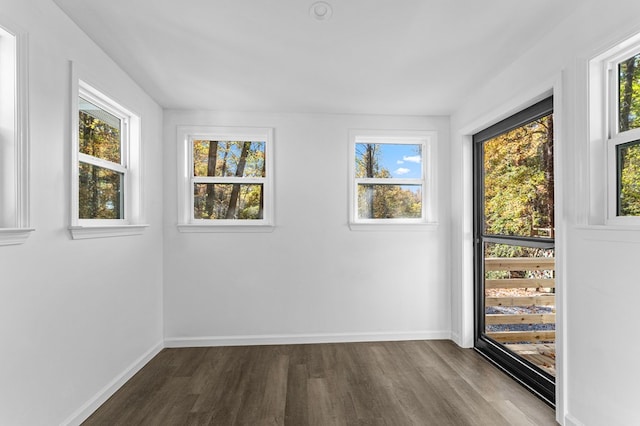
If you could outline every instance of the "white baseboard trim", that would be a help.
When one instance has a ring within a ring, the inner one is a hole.
[[[459,334],[454,332],[451,332],[451,340],[459,346],[462,347],[462,346]]]
[[[166,337],[164,343],[166,348],[196,347],[231,346],[269,345],[288,344],[306,344],[329,343],[358,342],[393,341],[424,340],[451,340],[451,332],[447,331],[417,331],[419,332],[359,333],[308,334],[274,335],[217,336],[197,337]]]
[[[133,376],[164,348],[163,342],[159,342],[153,347],[135,361],[120,374],[116,377],[94,396],[65,420],[60,424],[72,426],[79,425],[84,421]]]
[[[564,420],[564,426],[584,426],[584,424],[574,417],[569,414],[566,414]]]

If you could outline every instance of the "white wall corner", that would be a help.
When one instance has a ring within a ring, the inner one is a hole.
[[[564,418],[564,426],[584,426],[586,425],[571,415],[567,414]]]
[[[77,410],[61,423],[61,425],[70,426],[80,425],[94,412],[104,403],[130,379],[164,348],[163,342],[159,342],[151,348],[117,376],[95,395],[91,398]]]
[[[451,332],[451,340],[458,345],[458,346],[463,347],[463,342],[462,342],[459,334],[455,332]]]

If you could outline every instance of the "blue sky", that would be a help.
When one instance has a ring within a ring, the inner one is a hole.
[[[422,166],[420,148],[422,147],[418,144],[386,144],[379,144],[379,161],[380,167],[389,170],[394,178],[421,178],[421,170]]]

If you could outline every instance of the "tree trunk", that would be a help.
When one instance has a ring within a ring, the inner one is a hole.
[[[264,185],[260,185],[259,209],[258,214],[258,219],[263,219],[264,217]],[[265,177],[266,175],[266,158],[263,162],[262,169],[262,176]]]
[[[236,215],[237,205],[240,189],[240,184],[236,182],[233,186],[226,215],[226,219],[234,219]],[[237,167],[235,177],[242,177],[244,173],[244,169],[246,164],[246,160],[251,144],[250,140],[246,142],[244,142],[239,161]]]
[[[87,208],[88,218],[99,218],[98,213],[99,213],[98,174],[98,170],[96,166],[92,165],[88,165],[91,171],[87,190],[90,199]],[[85,121],[83,134],[85,142],[88,141],[91,148],[91,155],[96,157],[96,145],[93,141],[94,137],[94,132],[92,126],[93,118],[87,117],[83,120]]]
[[[223,142],[223,149],[222,147],[224,153],[222,161],[221,171],[220,176],[225,177],[227,173],[227,160],[229,152],[230,142]],[[218,210],[215,217],[219,218],[226,217],[226,210],[223,210],[223,206],[222,202],[225,198],[226,189],[222,189],[218,194],[218,197],[220,202],[218,206]]]
[[[366,173],[367,178],[374,178],[374,170],[375,148],[373,144],[367,144],[365,161],[366,161],[365,167]],[[374,218],[374,190],[373,186],[367,186],[365,190],[368,207],[368,218]]]
[[[555,238],[555,221],[554,214],[555,210],[554,189],[554,134],[553,115],[549,115],[547,122],[547,134],[546,136],[547,142],[544,146],[543,151],[543,164],[545,172],[545,179],[547,184],[546,193],[546,212],[549,218],[550,236],[551,238]]]
[[[217,163],[217,157],[218,141],[209,141],[208,161],[207,172],[207,176],[215,176],[215,172]],[[214,213],[215,197],[215,184],[209,183],[207,186],[207,194],[205,208],[205,213],[209,218],[213,217]]]
[[[629,118],[631,109],[633,90],[633,84],[636,67],[635,60],[635,56],[624,62],[626,69],[626,74],[624,77],[624,88],[622,88],[622,93],[620,93],[619,130],[624,131],[629,130]]]

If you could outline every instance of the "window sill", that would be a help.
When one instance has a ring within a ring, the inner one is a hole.
[[[179,224],[177,225],[179,232],[184,233],[244,233],[242,232],[251,233],[269,233],[274,231],[275,226],[271,225],[221,225],[199,224]]]
[[[640,243],[640,226],[635,226],[626,224],[628,225],[588,225],[578,226],[574,229],[584,234],[583,237],[589,240],[599,241]]]
[[[426,223],[422,224],[410,223],[349,223],[349,227],[351,231],[402,231],[421,232],[434,231],[438,229],[438,223]]]
[[[149,225],[145,224],[138,225],[129,225],[107,226],[70,226],[69,229],[71,233],[72,239],[76,240],[83,239],[89,239],[128,236],[141,235]]]
[[[0,231],[0,246],[11,245],[16,245],[25,243],[29,236],[34,230],[33,228],[2,228]]]

